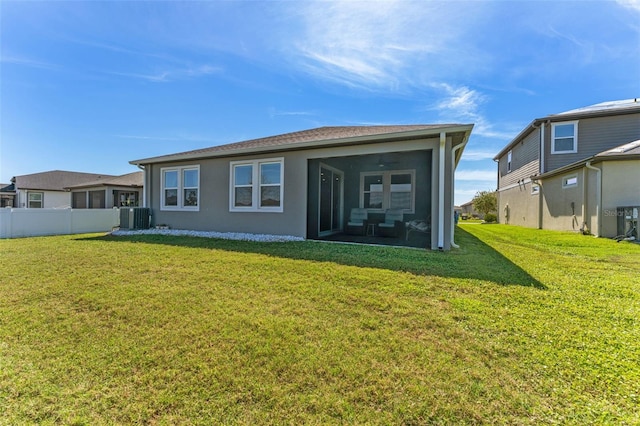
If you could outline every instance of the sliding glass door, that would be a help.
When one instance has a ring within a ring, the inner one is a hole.
[[[344,172],[325,165],[321,165],[320,170],[319,207],[319,236],[323,236],[342,231],[343,227],[343,196]]]

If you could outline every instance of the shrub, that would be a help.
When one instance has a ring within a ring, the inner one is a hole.
[[[497,222],[497,218],[496,214],[491,213],[487,213],[484,218],[484,221],[488,223],[493,223]]]

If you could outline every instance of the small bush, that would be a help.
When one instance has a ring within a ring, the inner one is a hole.
[[[497,222],[497,218],[496,214],[491,213],[487,213],[484,218],[484,221],[488,223],[493,223]]]

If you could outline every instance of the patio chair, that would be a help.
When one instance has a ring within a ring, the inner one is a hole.
[[[401,234],[403,226],[403,211],[398,209],[390,209],[385,212],[385,217],[384,222],[379,223],[378,226],[379,235],[383,237],[397,237]]]
[[[368,213],[367,209],[359,208],[352,208],[347,224],[345,231],[346,233],[351,234],[365,235],[368,223]]]
[[[428,217],[426,221],[418,220],[414,220],[406,223],[406,239],[408,242],[412,233],[421,235],[425,236],[430,235],[431,231],[430,222],[430,217]]]

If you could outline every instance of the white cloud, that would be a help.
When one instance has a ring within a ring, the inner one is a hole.
[[[281,48],[291,55],[291,62],[316,77],[338,82],[347,86],[378,90],[408,91],[417,86],[422,88],[432,75],[451,75],[465,67],[474,57],[469,46],[462,40],[466,26],[459,25],[462,15],[471,14],[484,6],[477,4],[464,6],[455,2],[447,3],[403,1],[384,1],[372,2],[352,1],[314,2],[296,3],[287,10],[286,22],[299,25],[292,30],[291,25],[287,26],[287,32],[280,35]]]
[[[176,80],[200,77],[218,73],[222,71],[221,68],[208,65],[202,65],[197,67],[175,68],[148,74],[128,72],[104,71],[109,74],[141,79],[152,82],[168,82]]]
[[[271,118],[279,116],[314,116],[319,115],[315,112],[311,111],[283,111],[272,107],[273,108],[269,108],[269,115]]]
[[[466,161],[482,161],[492,159],[495,157],[496,152],[480,151],[474,151],[466,149],[465,148],[462,159]]]
[[[4,55],[0,58],[0,62],[9,64],[13,64],[25,66],[34,68],[38,68],[48,70],[55,70],[59,71],[63,69],[61,66],[51,63],[33,59],[20,56],[7,56]]]
[[[475,90],[465,86],[455,86],[445,83],[434,83],[430,85],[439,95],[439,100],[430,106],[429,109],[438,111],[440,116],[446,121],[467,122],[474,123],[473,134],[490,138],[507,139],[514,137],[512,132],[496,130],[493,125],[488,120],[481,112],[481,108],[488,100],[487,96]]]
[[[457,170],[455,174],[455,179],[462,181],[474,181],[495,182],[497,178],[497,172],[488,170]]]
[[[616,0],[617,3],[622,6],[626,8],[628,8],[640,13],[640,0]]]

